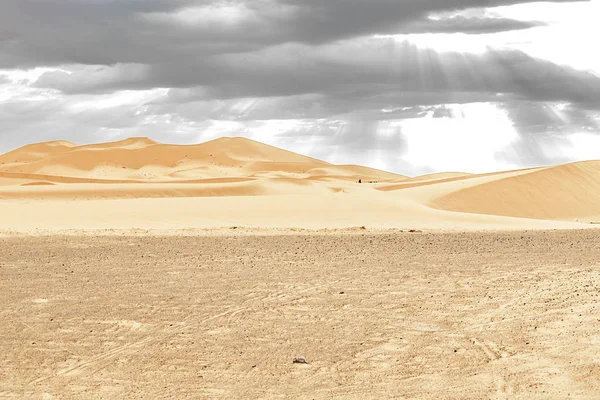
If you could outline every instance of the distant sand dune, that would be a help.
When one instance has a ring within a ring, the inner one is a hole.
[[[13,173],[81,177],[96,179],[123,180],[130,180],[132,175],[141,170],[152,170],[151,177],[172,178],[182,175],[186,178],[195,177],[222,177],[233,175],[249,175],[259,172],[274,172],[305,173],[312,169],[330,165],[325,162],[242,138],[223,138],[196,145],[174,145],[160,144],[146,138],[134,138],[116,142],[79,146],[58,142],[30,145],[0,156],[0,171]]]
[[[110,226],[155,228],[165,226],[176,228],[219,227],[232,224],[259,227],[301,227],[321,229],[366,226],[377,228],[401,227],[440,229],[494,229],[591,227],[591,222],[600,221],[600,162],[592,161],[558,166],[481,174],[439,173],[412,178],[359,165],[336,165],[243,138],[222,138],[195,145],[161,144],[147,138],[132,138],[120,141],[79,146],[65,141],[31,144],[0,156],[0,201],[4,201],[0,217],[0,229],[23,230],[44,227],[48,229],[91,229]]]

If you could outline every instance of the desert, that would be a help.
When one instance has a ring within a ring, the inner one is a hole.
[[[0,156],[0,354],[0,399],[274,398],[425,399],[596,399],[600,393],[598,364],[600,224],[600,160],[480,174],[452,172],[410,177],[356,165],[336,165],[241,137],[226,137],[195,145],[170,145],[139,137],[114,142],[80,145],[64,141],[30,144]]]
[[[226,137],[194,145],[172,145],[159,143],[147,138],[132,138],[114,142],[78,146],[69,142],[59,141],[27,145],[0,156],[0,200],[3,204],[0,231],[17,233],[122,230],[140,229],[154,231],[228,228],[232,226],[262,229],[344,229],[364,226],[373,229],[484,230],[589,228],[600,219],[600,161],[587,161],[562,165],[482,174],[445,173],[413,178],[356,165],[336,165],[240,137]]]

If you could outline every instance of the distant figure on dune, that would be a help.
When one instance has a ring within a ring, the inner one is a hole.
[[[360,178],[358,181],[359,184],[363,182],[362,181]]]

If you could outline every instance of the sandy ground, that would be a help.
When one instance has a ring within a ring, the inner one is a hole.
[[[600,230],[493,233],[424,233],[351,231],[323,234],[250,235],[234,230],[206,236],[10,236],[0,238],[0,399],[84,399],[239,398],[376,399],[387,398],[442,399],[597,399],[600,395]],[[309,365],[292,364],[293,357],[304,356]]]

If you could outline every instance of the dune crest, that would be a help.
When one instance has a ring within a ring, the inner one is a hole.
[[[133,149],[142,148],[148,146],[160,144],[159,143],[147,137],[133,137],[117,141],[79,146],[80,148],[93,149],[125,148]]]

